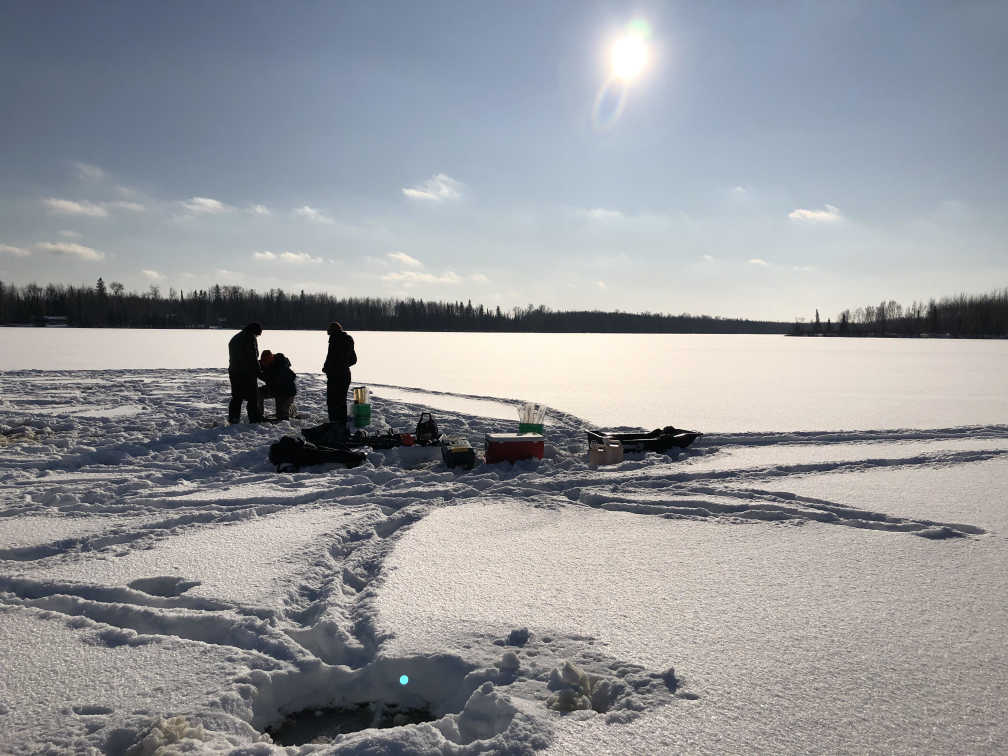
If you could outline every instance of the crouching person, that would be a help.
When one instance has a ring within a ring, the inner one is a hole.
[[[276,409],[276,419],[285,420],[293,417],[295,410],[293,402],[296,394],[296,376],[291,367],[290,361],[281,353],[272,354],[269,350],[265,350],[260,360],[261,371],[265,386],[260,388],[259,393],[260,414],[263,413],[264,398],[271,397],[275,399]]]

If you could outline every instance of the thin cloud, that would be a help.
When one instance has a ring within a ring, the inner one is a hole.
[[[228,211],[230,209],[227,205],[216,199],[206,197],[194,196],[190,200],[181,202],[182,206],[191,213],[196,214],[217,214]]]
[[[418,260],[402,252],[392,252],[387,255],[388,257],[398,261],[403,264],[412,267],[423,267],[423,264]]]
[[[59,230],[60,235],[66,238],[82,238],[83,234],[79,232],[72,230]]]
[[[262,261],[279,261],[296,264],[313,263],[323,263],[322,257],[313,257],[307,253],[303,252],[292,252],[286,251],[278,254],[270,251],[253,252],[253,258]]]
[[[303,252],[284,252],[279,255],[279,258],[283,261],[297,264],[310,263],[322,263],[323,259],[319,257],[313,257],[307,253]]]
[[[770,265],[767,261],[760,258],[752,258],[747,261],[749,264],[766,267]]]
[[[439,202],[446,200],[454,200],[460,198],[465,185],[443,173],[439,173],[419,186],[402,188],[402,193],[408,198],[421,200]]]
[[[294,214],[298,216],[317,223],[332,224],[334,220],[317,209],[306,205],[294,210]]]
[[[594,221],[605,222],[621,221],[626,218],[625,214],[618,210],[613,210],[602,208],[594,208],[580,211],[580,214],[589,219]]]
[[[127,201],[116,201],[114,202],[105,203],[105,206],[117,209],[125,210],[133,212],[144,212],[147,208],[142,204],[137,202]]]
[[[715,257],[711,255],[707,254],[701,255],[701,259],[707,262],[711,262],[715,261]]]
[[[150,269],[143,269],[141,272],[146,278],[152,281],[160,280],[164,278],[164,274],[156,270]]]
[[[99,261],[105,258],[104,253],[95,250],[89,247],[75,243],[67,242],[43,242],[35,245],[35,249],[56,255],[77,257],[83,260],[92,261]]]
[[[98,181],[104,178],[104,172],[99,166],[75,161],[74,166],[80,178],[91,181]]]
[[[674,215],[662,212],[644,212],[631,214],[620,210],[600,207],[587,209],[575,209],[572,214],[575,219],[592,224],[596,227],[604,229],[609,228],[618,230],[622,232],[646,233],[650,232],[655,233],[667,232],[674,223],[690,220],[685,214]]]
[[[800,222],[821,223],[833,223],[842,220],[842,216],[838,208],[827,203],[824,210],[813,210],[798,208],[788,214],[789,219]]]
[[[459,284],[463,279],[451,270],[439,276],[434,274],[417,271],[401,271],[387,273],[381,277],[383,281],[399,283],[405,286],[421,283],[446,284]]]
[[[485,274],[479,273],[475,273],[470,275],[470,280],[480,283],[487,283],[491,280]]]
[[[745,195],[748,193],[748,189],[741,185],[737,185],[731,189],[731,193],[737,195]]]
[[[272,214],[266,205],[260,204],[255,204],[250,207],[247,211],[255,215],[268,216]]]
[[[51,212],[60,214],[93,217],[107,217],[108,213],[104,207],[87,201],[76,201],[57,198],[46,198],[42,201]]]
[[[21,257],[27,256],[31,254],[31,251],[23,248],[5,244],[0,244],[0,253]]]

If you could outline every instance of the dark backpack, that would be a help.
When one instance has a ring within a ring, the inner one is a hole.
[[[439,441],[440,435],[437,425],[430,413],[426,412],[422,413],[416,427],[416,442],[421,445],[430,445]]]

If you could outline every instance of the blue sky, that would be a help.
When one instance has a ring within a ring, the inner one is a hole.
[[[1008,142],[1003,135],[1008,108],[1008,4],[1003,2],[635,3],[557,2],[502,3],[0,2],[0,165],[0,280],[17,283],[120,281],[131,289],[201,289],[215,283],[349,295],[461,300],[506,308],[524,304],[785,319],[834,316],[844,307],[990,290],[1008,285]],[[609,51],[633,23],[646,30],[647,64],[636,78],[613,83]],[[622,90],[622,111],[609,108]]]

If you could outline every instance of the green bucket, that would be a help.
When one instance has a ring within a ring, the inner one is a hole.
[[[353,418],[355,426],[360,427],[365,427],[371,424],[371,404],[357,403],[353,403]]]
[[[539,423],[525,423],[519,422],[519,433],[534,433],[543,434],[543,424]]]

